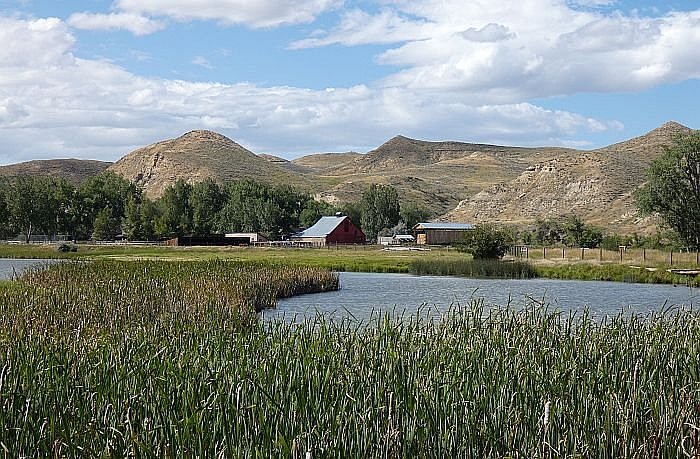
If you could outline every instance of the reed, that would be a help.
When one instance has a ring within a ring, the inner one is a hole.
[[[479,278],[503,278],[524,279],[537,277],[537,272],[533,266],[528,263],[519,261],[508,261],[494,260],[472,259],[463,258],[461,259],[417,259],[412,261],[411,266],[411,272],[415,274],[424,275],[436,275],[459,276]]]
[[[505,308],[487,309],[479,302],[452,309],[442,317],[425,312],[416,316],[375,315],[369,322],[333,321],[319,315],[299,323],[248,321],[253,301],[235,302],[259,291],[262,305],[272,296],[312,290],[333,280],[326,273],[265,265],[219,262],[193,263],[66,263],[29,273],[8,295],[0,288],[0,448],[7,457],[183,456],[196,457],[304,457],[308,451],[314,457],[678,457],[700,451],[700,314],[677,308],[646,316],[624,315],[602,319],[587,314],[559,313],[536,304],[519,311]]]

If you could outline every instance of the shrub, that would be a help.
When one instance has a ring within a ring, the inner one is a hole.
[[[71,252],[77,252],[78,248],[76,245],[65,242],[63,242],[57,245],[57,251],[60,252],[66,253]]]
[[[468,231],[463,241],[455,245],[458,250],[470,253],[476,259],[501,259],[509,249],[511,245],[511,239],[508,232],[502,230],[490,225],[478,225],[472,230]]]

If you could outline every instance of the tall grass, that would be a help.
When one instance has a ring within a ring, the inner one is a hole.
[[[534,267],[527,262],[474,259],[463,258],[461,259],[421,259],[413,260],[410,266],[411,272],[420,275],[437,275],[460,276],[480,278],[506,278],[521,279],[537,277],[537,273]]]
[[[258,283],[285,285],[291,274],[301,284],[326,275],[315,271],[294,274],[293,269],[230,263],[174,264],[146,262],[132,263],[65,264],[29,274],[8,293],[0,288],[0,448],[7,457],[185,456],[192,457],[304,457],[307,451],[314,457],[678,457],[700,453],[700,340],[700,314],[682,309],[644,316],[621,316],[600,321],[583,314],[561,314],[539,307],[485,310],[479,303],[451,310],[445,317],[409,317],[375,316],[370,323],[336,322],[318,316],[299,324],[238,320],[246,302],[232,309],[230,299],[243,298]],[[294,282],[276,293],[291,294],[303,290]]]

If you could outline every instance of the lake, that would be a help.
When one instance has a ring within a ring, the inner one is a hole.
[[[11,278],[14,273],[20,274],[25,269],[29,267],[54,262],[56,260],[34,259],[8,259],[0,258],[0,280],[6,280]]]
[[[517,309],[535,300],[560,310],[582,310],[587,307],[595,316],[614,315],[622,311],[644,313],[660,310],[671,305],[693,307],[700,305],[700,289],[683,286],[607,282],[536,279],[520,280],[459,278],[455,277],[420,276],[400,274],[340,273],[340,291],[298,296],[280,300],[276,309],[267,310],[262,313],[263,317],[270,320],[280,317],[290,320],[313,316],[318,312],[337,318],[354,317],[360,320],[367,320],[373,312],[390,311],[411,315],[428,306],[445,312],[452,304],[468,305],[474,299],[483,300],[486,306],[511,305]]]

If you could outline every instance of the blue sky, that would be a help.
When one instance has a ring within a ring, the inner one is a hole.
[[[224,134],[257,153],[270,153],[289,158],[316,152],[370,150],[397,134],[429,140],[451,140],[517,145],[561,145],[592,149],[642,134],[671,119],[699,129],[700,75],[700,5],[697,1],[563,0],[369,0],[359,1],[327,0],[0,0],[0,123],[0,165],[32,159],[67,157],[116,160],[132,149],[195,129],[210,129]]]

